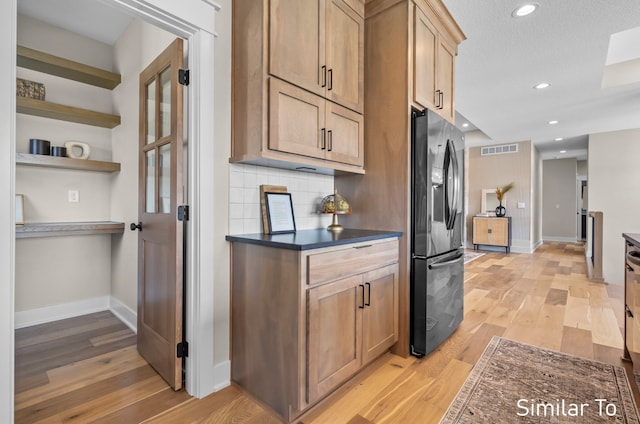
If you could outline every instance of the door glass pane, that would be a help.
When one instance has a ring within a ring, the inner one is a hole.
[[[146,172],[145,176],[146,182],[146,207],[145,209],[147,213],[155,213],[156,210],[155,205],[155,193],[156,195],[155,186],[155,150],[151,150],[146,153]]]
[[[160,138],[170,135],[171,131],[171,68],[169,67],[160,74],[161,93],[160,106],[160,117],[161,129]]]
[[[156,84],[155,80],[147,85],[146,102],[146,110],[147,120],[146,124],[147,130],[147,136],[146,140],[147,144],[152,143],[156,140],[155,132],[156,122],[156,107],[155,103],[156,95]]]
[[[160,213],[171,213],[170,196],[170,177],[171,155],[171,144],[164,144],[159,149],[159,179]]]

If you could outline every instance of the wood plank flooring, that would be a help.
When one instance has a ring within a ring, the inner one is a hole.
[[[300,423],[348,423],[352,424],[409,422],[438,423],[492,336],[497,335],[539,346],[622,366],[630,372],[630,366],[621,361],[624,322],[623,286],[591,283],[587,280],[583,246],[578,244],[547,243],[531,255],[512,253],[489,253],[465,265],[465,318],[460,327],[441,347],[425,358],[403,358],[390,354],[386,354],[302,417]],[[184,392],[173,392],[136,352],[134,334],[107,311],[16,331],[16,423],[54,422],[101,423],[278,423],[278,418],[234,385],[200,400],[190,397]],[[640,399],[637,387],[632,385],[637,403]]]

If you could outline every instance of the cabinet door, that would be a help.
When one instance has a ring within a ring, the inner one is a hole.
[[[438,43],[438,33],[436,28],[421,9],[415,6],[414,21],[414,64],[413,75],[414,101],[424,107],[436,110],[437,99],[436,98],[436,54]]]
[[[489,219],[483,218],[473,217],[473,244],[490,244],[489,231]]]
[[[327,24],[326,35],[326,65],[327,69],[326,92],[326,97],[331,100],[344,106],[359,112],[363,111],[364,52],[364,20],[342,0],[327,0],[326,20]]]
[[[323,145],[327,143],[323,134],[326,101],[322,98],[299,88],[281,81],[275,78],[270,78],[269,97],[270,108],[269,121],[269,149],[313,157],[324,157]]]
[[[271,0],[269,11],[269,72],[291,83],[321,95],[325,95],[321,79],[321,70],[325,60],[325,0]]]
[[[489,235],[490,244],[501,246],[508,246],[508,231],[509,231],[507,218],[499,218],[497,219],[493,218],[490,223],[490,229],[491,231]]]
[[[440,39],[438,45],[437,68],[437,90],[442,91],[442,96],[439,113],[446,119],[452,122],[454,121],[454,74],[455,50],[448,45],[444,40]]]
[[[340,162],[362,166],[364,163],[364,134],[363,116],[350,110],[330,102],[327,102],[326,107],[326,158],[335,162]]]
[[[361,310],[364,306],[364,286],[362,282],[362,276],[358,275],[314,288],[308,290],[308,402],[313,402],[327,393],[352,375],[360,368],[362,351],[361,336],[362,315]]]
[[[388,349],[397,341],[398,333],[398,268],[397,264],[369,272],[364,275],[365,295],[365,307],[363,311],[363,364],[373,360]]]

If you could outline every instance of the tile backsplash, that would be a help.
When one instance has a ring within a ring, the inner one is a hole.
[[[334,183],[334,176],[243,164],[230,164],[229,221],[229,234],[259,233],[263,231],[262,224],[260,202],[260,185],[264,184],[285,186],[292,197],[295,220],[297,229],[311,229],[327,227],[331,222],[331,216],[317,213],[318,207],[323,197],[333,193]]]

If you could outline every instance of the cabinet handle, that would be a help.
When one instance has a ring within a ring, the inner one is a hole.
[[[367,286],[368,294],[367,300],[368,299],[367,303],[365,303],[365,306],[370,306],[371,304],[371,284],[368,282],[364,284]]]
[[[439,97],[439,109],[444,109],[444,92],[442,91],[440,91]]]
[[[492,234],[492,229],[488,229],[487,232],[488,230],[488,234]]]
[[[626,313],[629,318],[633,318],[634,316],[630,309],[629,309],[627,305],[625,308]]]
[[[329,142],[328,146],[329,146],[327,150],[330,151],[332,151],[332,145],[333,147],[332,138],[332,130],[328,130]]]
[[[441,97],[440,96],[441,91],[440,90],[436,90],[435,95],[436,93],[436,108],[439,109],[440,109],[440,101]]]
[[[324,65],[321,67],[322,75],[322,83],[321,87],[326,87],[326,74],[327,70],[326,65]]]
[[[138,224],[132,223],[130,224],[130,228],[132,231],[139,230],[137,231],[142,231],[142,224],[140,221]]]
[[[364,285],[360,284],[359,286],[362,290],[361,305],[359,305],[359,307],[360,309],[364,309],[365,305],[365,289]]]
[[[359,246],[354,247],[354,249],[362,249],[372,247],[372,246],[370,243],[369,245],[365,245]]]
[[[633,272],[634,270],[629,264],[625,264],[625,267],[627,271]]]
[[[322,139],[322,145],[321,150],[325,150],[326,148],[326,129],[324,128],[321,129]]]
[[[332,78],[333,70],[331,69],[328,70],[329,77],[328,90],[332,90]]]

